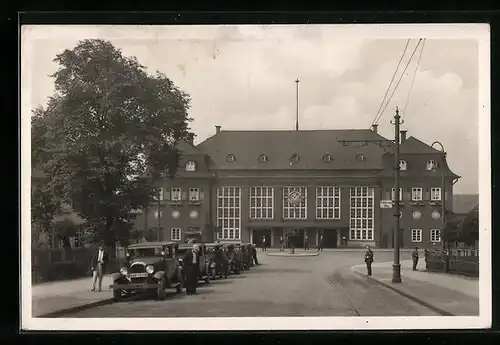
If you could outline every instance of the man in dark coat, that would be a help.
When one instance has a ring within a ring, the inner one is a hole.
[[[96,291],[96,285],[98,282],[98,291],[102,291],[102,283],[103,277],[108,259],[108,255],[104,248],[104,243],[100,241],[97,252],[93,256],[91,260],[91,268],[93,275],[93,286],[91,291]]]
[[[309,250],[308,239],[307,233],[306,235],[305,233],[304,240],[304,250]]]
[[[415,247],[415,248],[412,254],[412,259],[413,265],[412,270],[415,271],[417,270],[418,260],[419,262],[419,256],[418,247]]]
[[[364,259],[366,264],[368,277],[372,275],[372,264],[374,260],[374,255],[370,247],[367,245]]]
[[[318,240],[318,246],[317,250],[320,251],[324,250],[323,249],[322,244],[323,246],[323,234],[321,234]]]
[[[197,294],[196,290],[198,282],[199,274],[199,246],[193,243],[193,248],[191,251],[187,251],[183,258],[183,264],[186,278],[185,283],[186,291],[187,295],[192,295]]]
[[[255,244],[253,244],[252,247],[252,257],[255,263],[255,265],[259,265],[259,263],[257,257],[257,252]]]

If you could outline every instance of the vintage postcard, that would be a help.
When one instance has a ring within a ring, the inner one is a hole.
[[[490,70],[489,26],[480,24],[407,25],[63,26],[23,26],[21,31],[22,205],[22,329],[31,330],[295,330],[490,328],[491,321]]]

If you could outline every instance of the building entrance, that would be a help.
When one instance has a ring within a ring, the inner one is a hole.
[[[292,247],[296,248],[303,248],[304,246],[304,230],[302,229],[287,229],[285,233],[287,235],[288,243],[288,247],[294,246]],[[309,245],[311,245],[310,242]]]
[[[337,233],[338,229],[326,229],[321,233],[323,234],[322,245],[323,248],[337,248],[337,241],[338,237]]]
[[[265,237],[266,242],[266,246],[268,249],[271,245],[271,230],[269,229],[261,229],[257,230],[253,230],[252,241],[257,247],[262,248],[263,244],[263,240]]]

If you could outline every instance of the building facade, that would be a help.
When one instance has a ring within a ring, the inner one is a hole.
[[[379,144],[388,140],[379,134],[376,127],[369,130],[265,131],[224,131],[217,125],[215,135],[195,146],[191,139],[178,145],[181,156],[178,173],[174,179],[159,182],[159,200],[137,218],[136,227],[144,229],[156,229],[160,239],[184,242],[191,238],[206,242],[212,242],[217,240],[250,242],[260,245],[265,237],[267,245],[278,246],[281,237],[290,239],[295,247],[302,247],[307,239],[309,247],[315,247],[321,237],[324,247],[358,247],[366,245],[388,248],[393,247],[394,225],[394,208],[381,208],[394,198],[394,159],[392,146]],[[443,153],[413,137],[406,138],[406,131],[402,131],[400,148],[401,196],[400,246],[405,247],[431,247],[441,244],[442,203],[445,199],[447,209],[452,209],[453,184],[460,178],[450,170]],[[442,191],[444,177],[446,189]]]

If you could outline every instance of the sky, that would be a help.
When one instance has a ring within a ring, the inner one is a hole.
[[[294,129],[296,109],[296,79],[300,79],[299,90],[299,129],[329,129],[370,128],[407,41],[411,37],[408,50],[396,77],[397,81],[420,37],[426,38],[420,62],[416,70],[420,45],[393,97],[379,121],[379,132],[388,138],[394,135],[391,120],[398,105],[404,120],[402,128],[408,130],[408,136],[414,136],[429,144],[440,140],[448,154],[448,162],[452,170],[462,177],[455,186],[455,193],[478,194],[478,172],[479,65],[479,42],[471,33],[452,35],[406,35],[400,31],[383,32],[374,27],[364,30],[329,25],[301,26],[220,26],[204,27],[194,26],[138,27],[97,26],[89,27],[29,27],[22,31],[22,84],[29,86],[28,94],[22,96],[24,105],[32,109],[45,104],[54,91],[53,79],[49,76],[59,67],[52,61],[58,53],[76,46],[78,41],[88,38],[100,38],[109,40],[127,56],[134,56],[152,73],[158,70],[164,73],[180,88],[191,95],[191,128],[196,135],[195,144],[216,133],[214,126],[219,125],[224,129],[256,130],[275,129]]]

